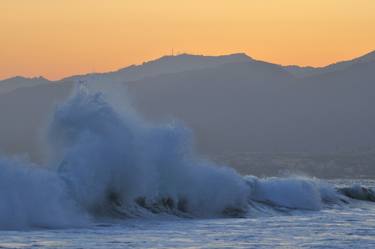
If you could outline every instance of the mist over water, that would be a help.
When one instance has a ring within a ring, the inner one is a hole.
[[[101,92],[93,91],[84,86],[78,86],[68,100],[57,107],[51,117],[50,123],[45,135],[48,142],[48,163],[44,165],[36,165],[26,160],[6,158],[0,159],[0,229],[14,229],[34,227],[50,227],[48,228],[86,226],[94,222],[99,218],[124,219],[139,217],[145,218],[163,214],[176,217],[244,217],[258,213],[275,213],[287,210],[319,210],[331,204],[343,205],[349,202],[348,196],[338,192],[334,186],[316,179],[298,178],[275,178],[261,179],[251,176],[243,177],[231,168],[216,164],[197,155],[194,150],[192,131],[176,121],[162,124],[152,124],[145,121],[127,104],[123,106]]]

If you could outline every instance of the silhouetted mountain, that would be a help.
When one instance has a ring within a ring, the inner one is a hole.
[[[357,58],[351,60],[334,63],[329,65],[325,67],[316,67],[318,68],[310,67],[302,67],[294,65],[289,66],[285,66],[285,69],[292,74],[297,77],[304,78],[302,77],[307,77],[326,73],[333,72],[346,69],[356,64],[359,64],[371,62],[375,61],[375,51],[371,52]]]
[[[258,62],[247,62],[249,63],[232,64],[210,69],[163,76],[129,84],[130,89],[139,108],[151,117],[173,116],[183,119],[197,134],[198,143],[204,149],[219,153],[225,151],[299,152],[319,152],[348,151],[375,145],[375,114],[372,110],[375,103],[374,95],[375,91],[375,62],[356,64],[344,70],[298,80],[287,73],[282,67]]]
[[[18,76],[11,78],[0,81],[0,94],[6,93],[22,87],[30,87],[42,84],[50,83],[51,82],[42,77],[28,78]]]
[[[42,148],[40,146],[41,139],[45,133],[45,129],[49,118],[57,103],[61,103],[70,93],[73,83],[65,82],[61,84],[54,83],[42,84],[32,87],[19,88],[5,94],[2,94],[0,98],[0,113],[1,117],[0,136],[0,152],[11,153],[28,153],[34,160],[40,160]]]
[[[242,54],[216,57],[195,56],[189,55],[169,56],[137,66],[133,66],[111,73],[71,77],[59,82],[43,84],[33,87],[19,88],[1,95],[0,102],[0,113],[4,119],[0,131],[0,148],[5,151],[16,152],[32,152],[33,158],[39,158],[36,131],[43,129],[50,112],[56,103],[60,102],[69,95],[74,82],[82,80],[117,89],[115,85],[126,85],[134,104],[148,119],[157,120],[176,118],[186,123],[194,131],[199,150],[212,155],[242,152],[284,153],[289,152],[328,153],[375,148],[375,113],[372,108],[375,104],[375,67],[374,52],[355,60],[334,64],[322,69],[307,69],[319,71],[307,77],[296,77],[291,68],[255,60]]]
[[[219,56],[206,56],[196,55],[183,54],[175,56],[165,56],[155,60],[143,63],[142,65],[133,65],[114,72],[104,73],[98,73],[83,75],[81,75],[65,78],[65,80],[72,81],[88,81],[105,82],[120,83],[137,80],[145,78],[152,77],[164,74],[176,73],[186,71],[214,67],[224,64],[251,61],[252,59],[245,54],[235,54]]]
[[[234,150],[248,150],[253,151],[260,148],[264,149],[267,143],[265,140],[272,142],[274,138],[265,136],[261,130],[273,126],[274,120],[280,118],[279,114],[269,115],[274,109],[275,102],[282,102],[280,93],[289,93],[285,90],[294,86],[294,78],[280,66],[261,62],[252,61],[250,62],[228,64],[213,68],[160,76],[135,82],[129,83],[128,87],[138,109],[152,119],[159,119],[163,117],[175,117],[182,120],[194,130],[199,144],[203,150],[219,152]],[[288,102],[288,97],[284,100]]]

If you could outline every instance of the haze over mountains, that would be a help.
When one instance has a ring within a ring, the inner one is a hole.
[[[70,77],[52,82],[42,78],[29,79],[19,77],[0,81],[0,112],[2,119],[0,134],[0,151],[7,153],[29,153],[34,160],[41,158],[39,134],[43,129],[54,106],[68,96],[76,82],[82,81],[103,84],[107,86],[125,85],[137,109],[150,120],[162,120],[174,118],[181,120],[194,131],[199,150],[212,156],[235,153],[334,153],[374,151],[375,145],[375,51],[350,61],[336,63],[322,68],[283,66],[256,60],[244,54],[237,54],[222,56],[201,56],[184,54],[176,56],[165,56],[156,60],[124,68],[114,72],[90,74]]]

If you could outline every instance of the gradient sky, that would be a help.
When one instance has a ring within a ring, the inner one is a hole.
[[[17,75],[30,76],[42,75],[50,79],[55,79],[74,74],[114,70],[132,64],[136,64],[171,53],[172,48],[177,52],[215,55],[240,52],[244,52],[255,58],[281,64],[291,64],[321,66],[337,61],[353,58],[375,49],[375,0],[185,0],[5,0],[0,0],[0,79]]]

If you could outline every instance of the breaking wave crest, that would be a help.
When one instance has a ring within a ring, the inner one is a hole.
[[[251,176],[243,177],[230,168],[215,164],[198,156],[194,151],[191,132],[182,125],[176,122],[162,125],[149,124],[132,112],[120,112],[107,102],[102,93],[92,93],[86,89],[78,89],[75,94],[62,105],[58,107],[53,115],[48,132],[50,155],[50,162],[47,168],[17,159],[0,159],[0,229],[15,229],[31,227],[65,227],[86,225],[99,217],[121,218],[136,217],[144,217],[163,214],[184,217],[240,217],[252,215],[269,210],[273,212],[297,209],[308,210],[318,210],[332,204],[343,204],[356,197],[360,191],[338,190],[333,186],[315,179],[297,178],[272,178],[262,179]],[[373,192],[362,190],[366,192],[370,196]]]

